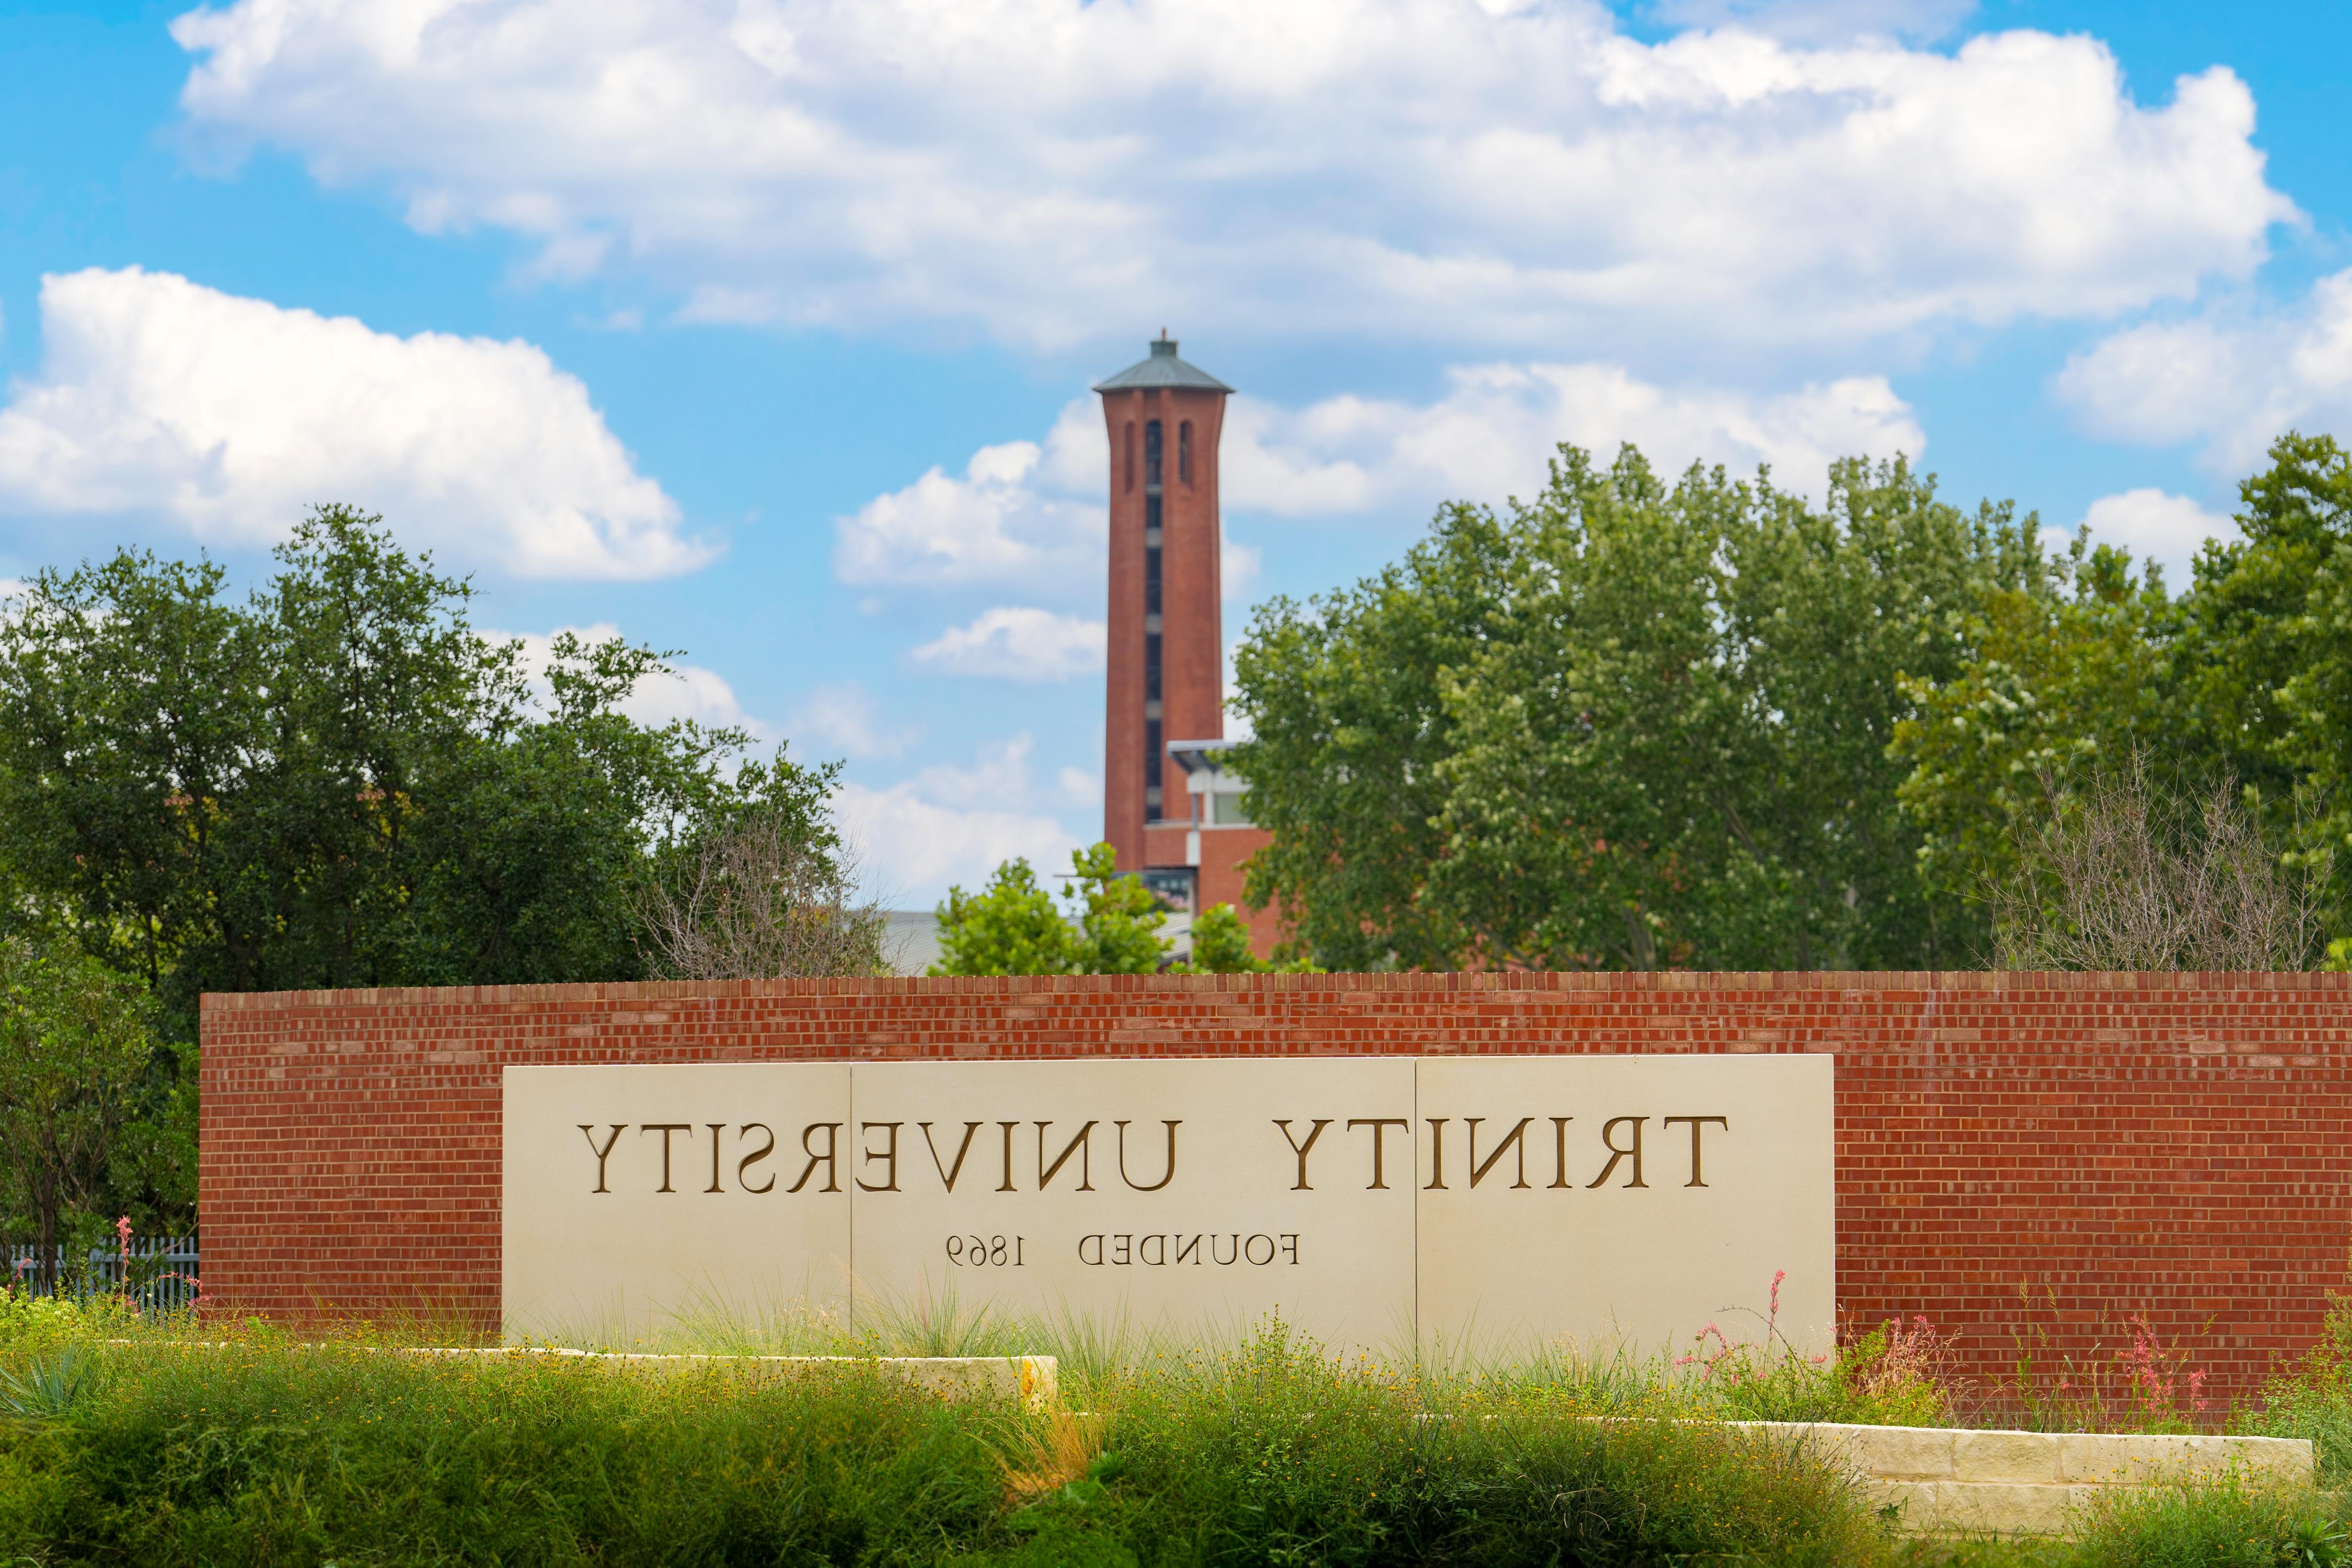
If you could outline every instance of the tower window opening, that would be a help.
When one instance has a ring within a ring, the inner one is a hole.
[[[1158,615],[1161,612],[1162,551],[1160,543],[1161,499],[1153,494],[1146,499],[1146,547],[1144,556],[1144,608],[1147,615]]]
[[[1161,699],[1161,635],[1155,633],[1145,636],[1145,696],[1147,702],[1156,702]]]
[[[1148,490],[1159,489],[1162,482],[1162,423],[1156,419],[1146,422],[1144,438],[1145,483]]]
[[[1162,724],[1160,720],[1148,720],[1146,723],[1146,751],[1144,773],[1147,800],[1147,817],[1155,819],[1159,818],[1162,794],[1160,784],[1159,767],[1160,760]]]
[[[1136,481],[1136,431],[1134,422],[1130,420],[1125,424],[1123,447],[1124,489],[1130,492],[1134,489]]]
[[[1192,426],[1189,420],[1180,424],[1179,436],[1179,475],[1181,482],[1188,486],[1192,483],[1191,463]]]

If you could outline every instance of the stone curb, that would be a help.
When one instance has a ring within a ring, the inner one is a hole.
[[[369,1352],[456,1357],[540,1356],[646,1367],[655,1370],[706,1364],[738,1364],[791,1371],[833,1366],[871,1365],[908,1379],[919,1387],[950,1400],[994,1397],[1016,1399],[1033,1410],[1048,1407],[1058,1402],[1058,1364],[1055,1356],[961,1357],[757,1356],[685,1353],[593,1352],[550,1346],[421,1347],[334,1346],[305,1344],[297,1349],[356,1349]],[[170,1348],[230,1349],[231,1342],[158,1342]],[[109,1342],[127,1345],[140,1342],[119,1340]]]
[[[2111,1488],[2165,1481],[2217,1480],[2232,1476],[2257,1484],[2309,1488],[2315,1483],[2315,1455],[2308,1439],[2188,1435],[2058,1433],[1796,1423],[1726,1423],[1730,1426],[1808,1445],[1859,1479],[1876,1506],[1897,1508],[1905,1531],[1921,1534],[1973,1531],[2048,1535],[2064,1531],[2074,1510]]]

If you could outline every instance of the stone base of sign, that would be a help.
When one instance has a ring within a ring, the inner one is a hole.
[[[1057,1358],[1052,1356],[957,1357],[751,1356],[651,1352],[610,1352],[547,1346],[507,1346],[499,1347],[405,1347],[386,1351],[377,1347],[357,1347],[370,1353],[473,1358],[541,1356],[608,1363],[623,1369],[674,1370],[719,1363],[787,1374],[867,1363],[948,1399],[1016,1399],[1027,1408],[1043,1409],[1058,1404]],[[231,1342],[166,1342],[164,1349],[223,1351],[232,1348]],[[297,1345],[298,1350],[352,1349],[321,1343]],[[129,1347],[141,1342],[113,1338],[108,1344]]]
[[[432,1350],[419,1353],[491,1356],[522,1354],[558,1356],[658,1371],[721,1363],[783,1373],[857,1365],[870,1365],[949,1400],[1015,1399],[1031,1409],[1045,1408],[1058,1404],[1057,1358],[1051,1356],[960,1357],[749,1356],[640,1352],[604,1352],[547,1347]]]
[[[1784,1423],[1741,1423],[1748,1429],[1783,1436],[1855,1473],[1874,1506],[1897,1509],[1900,1527],[1907,1534],[1987,1533],[2046,1536],[2065,1531],[2082,1507],[2116,1486],[2235,1477],[2256,1485],[2311,1487],[2315,1476],[2313,1445],[2306,1439],[2199,1436],[2082,1434]]]

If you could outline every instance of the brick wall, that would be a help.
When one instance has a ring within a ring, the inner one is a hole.
[[[204,1010],[201,1226],[206,1289],[230,1310],[283,1312],[435,1304],[494,1323],[499,1305],[499,1069],[509,1063],[1423,1053],[1822,1051],[1836,1055],[1840,1310],[1853,1321],[1921,1311],[1960,1336],[1976,1376],[2006,1372],[2018,1330],[2041,1330],[2049,1353],[2112,1351],[2122,1316],[2144,1311],[2167,1342],[2190,1351],[2225,1400],[2315,1337],[2328,1290],[2345,1288],[2352,1230],[2347,976],[1952,974],[1391,975],[938,980],[562,986],[206,996]]]

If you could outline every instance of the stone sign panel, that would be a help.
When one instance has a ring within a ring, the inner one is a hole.
[[[1271,1313],[1337,1347],[1439,1342],[1500,1349],[1563,1339],[1650,1352],[1685,1342],[1711,1321],[1732,1339],[1759,1337],[1778,1276],[1780,1332],[1800,1344],[1826,1340],[1834,1312],[1832,1061],[1828,1056],[1519,1057],[510,1067],[504,1071],[503,1302],[509,1334],[641,1337],[664,1316],[811,1307],[848,1316],[953,1300],[1012,1315],[1107,1315],[1176,1334],[1225,1338]]]

